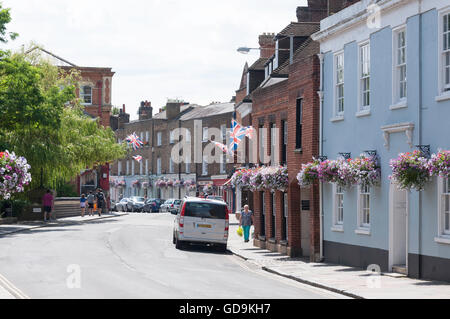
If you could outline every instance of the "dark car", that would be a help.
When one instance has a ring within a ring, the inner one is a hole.
[[[126,212],[127,210],[127,208],[126,207],[129,200],[128,198],[124,198],[119,201],[119,202],[115,204],[115,207],[116,211],[121,212]]]
[[[128,201],[126,205],[127,211],[134,212],[142,212],[143,210],[145,198],[144,197],[134,196],[128,200]]]
[[[150,212],[148,213],[155,212],[159,212],[161,204],[162,201],[159,199],[148,199],[145,203],[143,208],[143,212]]]

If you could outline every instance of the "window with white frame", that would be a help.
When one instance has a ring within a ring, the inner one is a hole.
[[[170,173],[174,173],[174,163],[172,159],[173,158],[170,158],[169,163],[169,171]]]
[[[173,130],[171,131],[170,132],[170,144],[174,144],[175,142],[175,137],[174,130]]]
[[[340,228],[343,226],[344,222],[344,191],[343,187],[338,185],[334,184],[334,202],[333,221],[334,227],[338,227]]]
[[[358,196],[358,227],[361,229],[370,229],[370,186],[365,184],[363,184],[358,186],[359,193]]]
[[[133,159],[131,166],[131,175],[133,175],[134,177],[135,173],[135,162]]]
[[[442,16],[442,42],[441,57],[442,89],[443,92],[450,91],[450,13],[447,13]]]
[[[147,158],[145,161],[145,175],[149,175],[149,162]]]
[[[162,144],[162,132],[157,132],[157,146],[161,146]]]
[[[127,159],[126,164],[126,175],[129,175],[130,173],[130,169],[129,162]]]
[[[335,55],[335,87],[335,101],[336,105],[335,109],[336,115],[343,115],[344,111],[344,53],[339,53]]]
[[[394,66],[394,103],[398,103],[405,100],[407,95],[407,83],[406,48],[406,28],[398,29],[394,34],[394,58],[393,56]]]
[[[144,132],[140,132],[140,140],[143,141],[144,141]]]
[[[191,171],[191,164],[189,159],[187,156],[185,163],[185,171],[188,175]]]
[[[161,175],[161,159],[159,156],[157,159],[157,175]]]
[[[440,199],[439,208],[439,236],[450,236],[450,178],[439,178],[439,201]]]
[[[145,141],[148,142],[149,142],[149,131],[146,131],[145,134]]]
[[[118,163],[118,176],[121,176],[122,170],[122,163],[120,160]]]
[[[85,105],[91,105],[92,103],[92,87],[88,85],[85,85],[80,87],[80,99],[82,104]]]
[[[207,157],[205,156],[203,157],[202,168],[202,175],[208,175],[208,168]]]
[[[143,169],[144,169],[142,159],[139,163],[139,175],[142,176],[144,172]]]
[[[361,111],[370,110],[370,43],[365,43],[359,47],[359,92],[360,95],[359,100],[359,110]]]
[[[207,142],[209,138],[208,133],[208,129],[207,127],[203,127],[203,138],[202,138],[205,143],[206,140]]]

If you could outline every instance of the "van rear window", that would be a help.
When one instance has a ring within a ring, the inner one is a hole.
[[[226,205],[221,205],[210,203],[205,203],[187,202],[185,210],[185,216],[190,217],[194,217],[214,219],[226,219]]]

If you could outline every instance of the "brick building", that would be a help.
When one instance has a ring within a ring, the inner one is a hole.
[[[39,47],[33,47],[25,53],[31,55],[33,51],[38,51],[42,58],[47,60],[54,65],[58,66],[61,70],[66,72],[75,70],[79,73],[80,79],[76,91],[77,98],[79,98],[82,106],[84,106],[84,113],[94,118],[99,118],[99,124],[105,127],[110,127],[110,117],[112,106],[112,81],[115,73],[108,67],[86,67],[78,66],[60,57],[49,51]],[[89,168],[82,172],[76,179],[76,189],[79,194],[101,187],[107,194],[109,191],[109,164],[91,168]]]
[[[313,156],[318,156],[319,144],[319,118],[320,102],[317,93],[320,83],[319,45],[311,40],[310,35],[319,30],[321,19],[345,6],[350,5],[351,1],[330,1],[310,0],[307,7],[297,7],[297,22],[292,22],[272,38],[276,46],[273,55],[259,58],[252,66],[248,67],[247,78],[247,94],[236,108],[243,122],[247,116],[252,126],[258,130],[258,165],[287,165],[289,172],[289,186],[287,192],[277,192],[265,191],[253,192],[253,209],[255,213],[255,245],[260,247],[294,256],[309,256],[311,260],[317,261],[321,259],[320,242],[320,215],[318,186],[300,190],[296,177],[303,163],[310,162]]]
[[[112,198],[116,201],[123,197],[136,196],[145,196],[165,199],[174,198],[182,198],[186,195],[196,196],[202,194],[204,186],[211,184],[213,193],[225,197],[232,206],[232,197],[224,188],[224,184],[228,181],[233,167],[232,163],[227,164],[225,157],[218,148],[212,146],[209,140],[215,140],[223,143],[223,137],[226,136],[234,108],[234,103],[213,103],[207,106],[202,106],[175,101],[169,101],[163,110],[153,116],[150,102],[142,102],[139,111],[139,120],[130,123],[124,109],[116,116],[112,116],[118,142],[122,142],[129,135],[135,132],[145,144],[143,148],[134,151],[130,149],[127,157],[113,164],[111,172]],[[157,187],[156,182],[162,180],[171,182],[178,181],[193,181],[198,186],[193,188],[168,186],[169,187]],[[178,162],[172,154],[173,148],[185,138],[189,145],[190,152],[179,151],[182,160]],[[211,163],[204,161],[201,154],[204,149],[207,155],[218,156],[219,161]],[[137,162],[132,158],[137,155],[142,156],[142,162]],[[213,128],[218,129],[215,133]]]

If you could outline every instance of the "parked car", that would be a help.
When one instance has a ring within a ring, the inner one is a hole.
[[[150,212],[148,213],[155,212],[159,212],[161,204],[162,201],[159,199],[148,199],[145,203],[143,208],[143,212]]]
[[[222,251],[226,251],[229,229],[229,211],[227,205],[223,201],[195,198],[185,198],[181,203],[181,208],[174,220],[173,235],[173,242],[177,249],[182,249],[184,245],[188,243],[211,244],[218,247]]]
[[[173,204],[169,207],[169,211],[173,214],[177,214],[180,208],[181,200],[177,199],[173,202]]]
[[[116,203],[115,207],[118,212],[126,212],[127,210],[127,204],[129,200],[128,198],[123,198],[117,203]]]
[[[111,200],[110,203],[110,210],[113,211],[117,211],[117,206],[116,208],[117,202],[115,200]]]
[[[134,196],[128,200],[128,201],[126,205],[127,209],[127,211],[132,212],[142,212],[143,210],[145,199],[144,197]]]
[[[174,204],[176,199],[167,199],[161,206],[160,211],[163,212],[170,212],[170,209],[174,207]]]
[[[223,201],[224,201],[223,197],[214,195],[208,195],[207,198],[208,199]]]

